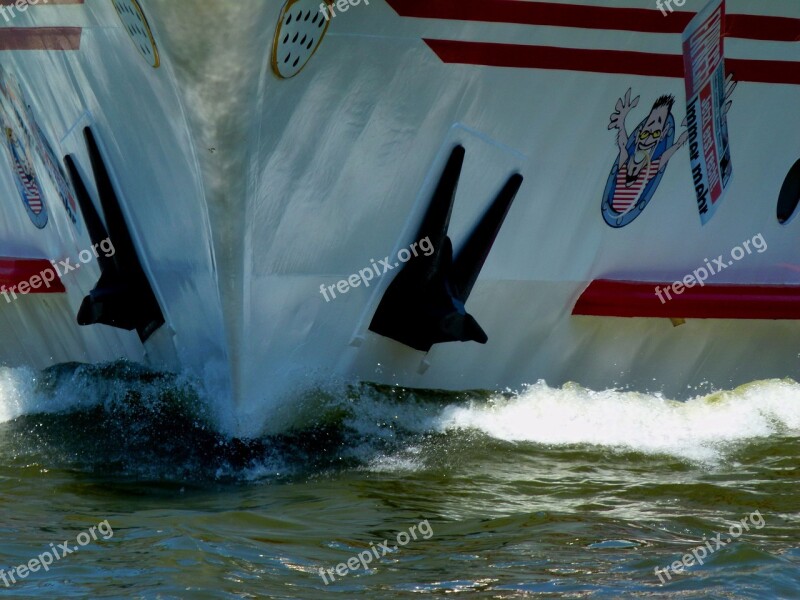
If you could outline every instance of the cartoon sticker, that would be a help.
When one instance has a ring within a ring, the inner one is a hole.
[[[4,141],[11,163],[18,189],[30,218],[37,227],[42,228],[47,224],[48,215],[42,192],[41,181],[37,176],[32,158],[37,157],[55,186],[68,217],[75,227],[80,231],[78,216],[78,206],[70,183],[56,153],[32,113],[17,81],[0,67],[0,126],[2,126]]]
[[[607,129],[618,129],[617,142],[619,153],[609,175],[602,203],[602,213],[606,223],[612,227],[619,228],[626,226],[639,216],[651,200],[658,187],[669,162],[678,150],[687,143],[688,133],[684,131],[674,144],[675,122],[672,112],[675,100],[673,95],[663,95],[655,101],[649,113],[629,135],[626,126],[627,115],[639,104],[639,95],[631,101],[631,89],[629,88],[623,98],[619,98]]]
[[[4,71],[0,70],[0,127],[3,137],[3,143],[12,171],[13,177],[21,199],[30,219],[37,228],[44,228],[48,221],[48,214],[41,189],[40,181],[34,168],[32,151],[33,141],[28,124],[28,116],[22,93],[17,82],[6,75]]]
[[[36,121],[32,121],[32,125],[36,133],[36,140],[38,144],[39,154],[51,179],[55,183],[58,194],[70,220],[76,228],[80,231],[80,225],[77,217],[78,211],[78,206],[67,178],[67,176],[58,159],[56,154]]]
[[[732,169],[730,146],[726,115],[731,105],[729,99],[736,85],[731,74],[725,79],[724,40],[725,0],[712,0],[706,8],[694,17],[683,33],[684,64],[690,158],[693,180],[701,222],[705,226],[720,204],[731,179]]]

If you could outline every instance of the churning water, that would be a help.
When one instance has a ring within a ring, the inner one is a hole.
[[[213,399],[203,398],[187,380],[124,363],[101,366],[64,365],[40,373],[25,369],[0,369],[0,568],[12,569],[107,519],[114,537],[98,539],[6,588],[0,578],[0,594],[5,597],[190,598],[415,598],[460,592],[474,598],[625,598],[800,598],[800,385],[792,381],[763,381],[678,402],[657,396],[618,391],[593,392],[573,385],[555,389],[541,383],[507,394],[426,392],[363,385],[324,390],[303,399],[314,417],[291,432],[249,440],[231,440],[217,433],[211,418]],[[335,568],[424,521],[433,531],[357,568]],[[664,575],[664,571],[701,545],[713,549],[703,561]],[[731,527],[757,512],[764,519],[732,536]],[[718,548],[710,543],[720,531],[728,542]]]

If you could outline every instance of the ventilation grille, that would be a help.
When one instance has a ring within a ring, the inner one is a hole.
[[[289,0],[283,10],[276,31],[273,49],[272,67],[277,76],[284,78],[291,78],[302,70],[317,50],[329,26],[329,22],[320,10],[321,4],[318,0]]]
[[[158,68],[160,64],[160,60],[158,50],[152,32],[145,16],[137,0],[111,0],[118,14],[138,51],[153,68]]]

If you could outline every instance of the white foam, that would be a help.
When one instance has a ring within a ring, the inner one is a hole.
[[[632,450],[653,454],[667,454],[698,461],[714,461],[720,458],[723,448],[731,443],[782,433],[800,432],[800,384],[792,381],[771,380],[751,383],[729,392],[720,392],[683,402],[671,401],[657,396],[617,391],[595,392],[573,385],[554,390],[541,381],[513,398],[496,397],[488,404],[476,404],[447,407],[439,417],[437,426],[440,431],[463,429],[477,430],[500,440],[557,445],[587,444]]]
[[[126,394],[132,389],[151,393],[162,385],[159,381],[154,383],[130,381],[123,378],[117,379],[101,375],[91,365],[82,365],[72,369],[66,369],[59,374],[45,373],[26,367],[0,368],[0,423],[4,423],[25,415],[69,412],[88,408],[104,403],[125,402]],[[46,381],[46,385],[41,385],[42,378]],[[178,385],[173,383],[164,385]]]
[[[7,422],[36,409],[33,389],[35,384],[35,375],[32,370],[23,368],[1,368],[0,373],[0,423]]]
[[[39,380],[43,375],[37,371],[27,367],[8,368],[3,366],[0,370],[0,423],[4,423],[25,415],[62,412],[77,407],[89,405],[98,401],[99,396],[84,393],[83,385],[73,377],[66,385],[60,384],[47,391],[38,389]]]
[[[364,458],[373,470],[414,470],[424,463],[418,448],[398,454],[393,451],[375,453],[374,443],[392,444],[398,430],[417,436],[432,432],[477,431],[498,440],[560,446],[587,444],[616,449],[675,456],[691,460],[714,462],[722,457],[731,444],[777,435],[800,435],[800,384],[790,380],[768,380],[748,384],[731,391],[700,396],[685,402],[672,401],[655,395],[610,390],[597,393],[572,384],[556,389],[540,382],[511,397],[496,395],[488,401],[454,402],[446,406],[426,401],[424,391],[416,399],[399,401],[374,391],[360,395],[354,404],[344,395],[331,399],[330,405],[355,409],[345,423],[364,437]],[[0,424],[27,414],[52,413],[84,408],[114,399],[124,402],[130,382],[92,376],[80,367],[42,389],[37,388],[40,373],[28,368],[0,368]]]

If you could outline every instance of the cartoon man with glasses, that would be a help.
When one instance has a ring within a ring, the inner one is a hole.
[[[674,135],[674,118],[671,114],[675,99],[672,95],[661,96],[655,102],[647,118],[641,122],[631,137],[627,132],[625,123],[628,113],[639,104],[639,95],[631,101],[631,88],[617,101],[615,112],[611,115],[608,129],[618,129],[617,144],[619,148],[619,154],[613,195],[610,201],[611,208],[621,216],[635,208],[651,181],[664,172],[670,159],[688,141],[688,133],[684,131],[674,144],[670,144]],[[651,189],[649,195],[655,190]]]

